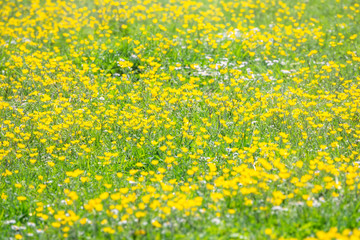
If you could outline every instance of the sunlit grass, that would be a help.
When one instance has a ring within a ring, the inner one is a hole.
[[[293,239],[360,239],[359,166],[360,115],[359,58],[360,5],[355,1],[257,1],[253,0],[221,1],[118,1],[108,0],[40,1],[0,0],[0,175],[0,239]]]

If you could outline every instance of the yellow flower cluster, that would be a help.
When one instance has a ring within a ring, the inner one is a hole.
[[[127,1],[103,0],[0,0],[0,197],[0,236],[13,239],[32,238],[41,239],[58,238],[81,239],[144,238],[305,239],[359,239],[360,139],[360,59],[359,53],[360,4],[352,0],[306,1],[241,0],[226,1],[210,0],[193,1],[131,0]]]

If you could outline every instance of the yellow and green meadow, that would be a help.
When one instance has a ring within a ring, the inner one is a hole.
[[[279,1],[275,0],[58,0],[0,0],[0,239],[319,239],[360,239],[360,2],[352,0]]]

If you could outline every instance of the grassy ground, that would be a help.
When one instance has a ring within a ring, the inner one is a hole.
[[[360,4],[355,0],[299,1],[249,0],[166,1],[162,0],[72,0],[67,1],[33,0],[0,0],[0,239],[293,239],[360,239],[360,166],[359,154],[360,128],[360,89],[359,62]]]

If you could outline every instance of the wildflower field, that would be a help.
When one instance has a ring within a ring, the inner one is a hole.
[[[0,0],[0,239],[317,239],[360,239],[360,35],[360,2],[356,0],[196,0]]]

